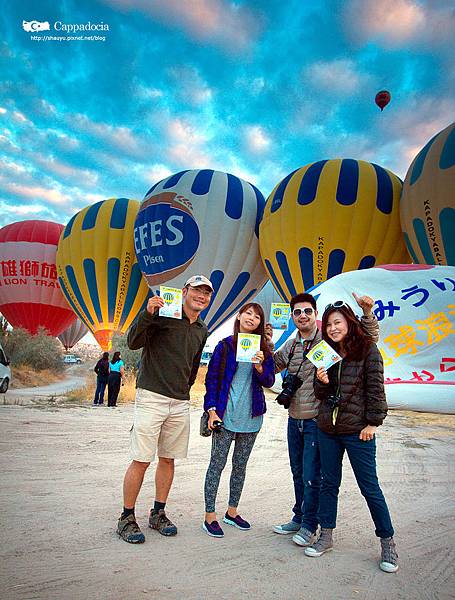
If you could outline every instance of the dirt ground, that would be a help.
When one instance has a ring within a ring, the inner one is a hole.
[[[133,405],[121,405],[115,409],[100,407],[0,406],[1,514],[1,552],[0,596],[3,600],[40,599],[107,600],[149,598],[160,600],[248,599],[331,600],[431,599],[446,600],[455,596],[455,417],[392,411],[378,434],[379,477],[395,524],[400,566],[397,574],[384,574],[378,568],[379,545],[366,507],[347,463],[341,491],[334,551],[318,559],[306,557],[289,537],[273,534],[272,525],[288,520],[292,503],[292,485],[286,449],[286,413],[270,397],[269,410],[250,460],[240,513],[252,523],[252,529],[245,533],[225,525],[225,539],[212,539],[200,530],[203,511],[203,481],[210,450],[210,440],[198,436],[199,409],[193,408],[189,459],[177,462],[175,482],[166,508],[180,529],[176,538],[165,538],[146,527],[148,511],[153,499],[153,466],[149,470],[135,511],[146,536],[146,543],[139,546],[127,545],[114,533],[121,506],[121,490],[123,475],[128,463],[128,433],[132,421]],[[220,516],[226,507],[229,467],[225,470],[217,500]]]

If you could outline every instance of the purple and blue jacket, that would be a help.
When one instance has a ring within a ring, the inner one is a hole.
[[[227,406],[230,387],[238,366],[236,359],[236,350],[234,347],[233,336],[229,336],[217,344],[209,364],[205,381],[206,389],[206,393],[204,399],[204,409],[215,407],[218,416],[222,419]],[[251,364],[252,376],[251,382],[252,388],[252,418],[266,413],[266,408],[265,398],[263,387],[269,388],[273,386],[275,379],[275,373],[273,355],[271,354],[263,362],[263,371],[260,375]],[[220,374],[221,360],[223,352],[223,343],[227,344],[226,366],[220,389],[218,391]]]

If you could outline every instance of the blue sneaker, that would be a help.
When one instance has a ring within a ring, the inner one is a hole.
[[[224,533],[222,529],[217,521],[213,521],[210,525],[207,521],[204,521],[203,525],[202,523],[202,528],[209,536],[213,537],[220,538],[224,537]]]
[[[295,534],[296,533],[300,530],[301,526],[301,524],[292,520],[288,522],[281,525],[274,526],[273,529],[274,532],[283,535]]]
[[[240,517],[240,515],[236,515],[236,517],[231,517],[226,511],[226,513],[223,519],[224,522],[244,531],[248,530],[252,527],[251,526],[248,522]]]

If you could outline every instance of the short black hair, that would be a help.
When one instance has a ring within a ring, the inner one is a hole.
[[[306,302],[310,303],[313,308],[316,312],[317,306],[315,298],[310,294],[308,293],[301,293],[292,297],[290,301],[291,310],[293,310],[296,304],[299,303]]]

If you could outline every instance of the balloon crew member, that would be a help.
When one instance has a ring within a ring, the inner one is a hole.
[[[360,490],[366,501],[375,526],[375,532],[381,543],[380,569],[390,573],[398,570],[396,547],[393,538],[394,532],[388,508],[378,481],[376,469],[376,431],[387,415],[387,406],[385,394],[383,360],[377,347],[364,332],[351,308],[345,302],[339,301],[327,306],[322,319],[322,337],[343,357],[342,361],[329,368],[327,373],[323,367],[317,370],[314,386],[316,397],[320,403],[317,421],[322,477],[319,510],[321,534],[317,542],[304,550],[307,556],[318,557],[333,549],[332,532],[336,525],[338,497],[342,476],[342,462],[346,451]]]
[[[124,375],[124,363],[120,356],[120,351],[114,352],[112,360],[109,364],[109,369],[110,369],[108,381],[108,407],[115,407],[117,403],[117,400]]]
[[[104,405],[104,395],[105,389],[108,384],[109,375],[110,371],[109,364],[109,353],[105,351],[100,359],[99,359],[94,368],[94,371],[97,375],[97,383],[93,405]]]
[[[135,515],[135,504],[140,491],[145,473],[157,453],[158,459],[155,475],[155,501],[151,509],[148,522],[149,527],[166,536],[177,535],[177,528],[166,515],[165,507],[174,477],[174,459],[187,457],[190,421],[190,389],[195,381],[208,331],[200,316],[201,312],[208,307],[213,293],[212,283],[204,275],[194,275],[187,280],[182,291],[183,299],[182,319],[177,319],[159,316],[159,309],[165,304],[163,298],[155,296],[149,299],[146,308],[131,327],[128,333],[128,347],[133,350],[142,348],[141,362],[138,374],[133,426],[130,435],[130,453],[132,460],[124,477],[123,490],[124,508],[117,525],[117,534],[128,543],[144,543],[145,537],[138,525]]]
[[[228,507],[223,519],[225,523],[242,530],[250,530],[250,524],[239,515],[237,510],[245,479],[247,463],[257,436],[261,428],[266,406],[263,387],[272,387],[275,379],[273,357],[264,334],[264,311],[258,303],[247,303],[238,313],[235,321],[233,335],[220,341],[215,349],[208,366],[204,407],[209,413],[208,427],[213,430],[211,456],[205,479],[205,519],[201,528],[210,536],[221,538],[224,533],[218,522],[215,510],[215,503],[221,475],[226,463],[231,444],[234,443]],[[236,357],[238,333],[256,334],[261,336],[261,345],[254,358],[255,362],[237,362]]]
[[[283,380],[283,390],[277,397],[277,402],[289,411],[287,435],[289,457],[294,486],[295,500],[292,519],[288,522],[274,526],[273,532],[284,535],[293,534],[293,541],[298,545],[306,547],[315,541],[319,523],[318,514],[320,483],[320,464],[316,418],[318,414],[319,401],[315,396],[313,386],[315,368],[305,356],[308,351],[322,339],[316,321],[318,315],[316,301],[310,293],[302,293],[293,297],[290,302],[293,322],[298,331],[294,339],[290,339],[274,355],[276,373],[285,369],[286,376]],[[373,340],[377,340],[379,331],[378,321],[372,310],[374,303],[373,299],[367,296],[360,297],[353,293],[354,298],[363,312],[360,325]]]

